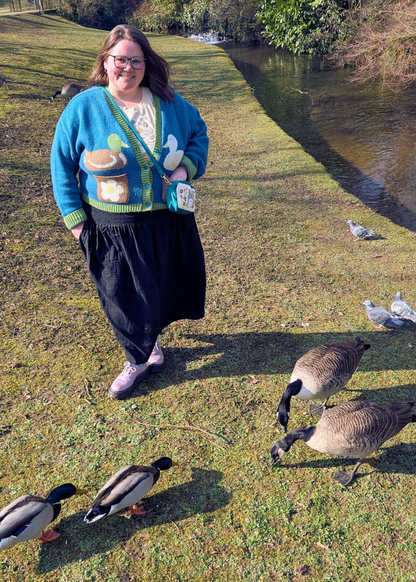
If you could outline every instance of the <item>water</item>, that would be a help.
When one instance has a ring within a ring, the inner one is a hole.
[[[229,41],[224,37],[220,36],[216,33],[200,33],[198,34],[192,34],[188,36],[188,38],[201,42],[205,44],[217,44],[227,42]]]
[[[228,42],[220,45],[228,54],[254,91],[257,98],[269,116],[286,132],[293,137],[316,159],[323,164],[331,175],[348,191],[378,212],[410,230],[416,231],[416,147],[415,143],[416,123],[415,92],[411,88],[396,94],[379,83],[360,85],[349,82],[350,68],[331,69],[324,58],[305,55],[295,55],[279,49],[254,43],[242,45]]]

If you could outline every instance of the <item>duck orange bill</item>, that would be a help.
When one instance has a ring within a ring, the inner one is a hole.
[[[42,543],[44,543],[52,541],[61,535],[52,529],[46,531],[41,533],[40,539]]]
[[[144,510],[144,506],[142,505],[138,507],[134,506],[129,507],[130,513],[133,515],[144,515],[148,512]]]

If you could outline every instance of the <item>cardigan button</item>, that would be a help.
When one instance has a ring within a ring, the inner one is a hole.
[[[149,202],[145,205],[148,207],[152,206],[151,205],[151,203]]]
[[[146,184],[145,188],[148,189],[150,189],[150,184]]]

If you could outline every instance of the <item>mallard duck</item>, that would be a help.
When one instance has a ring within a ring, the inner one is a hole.
[[[318,423],[314,426],[292,430],[285,438],[274,443],[271,449],[271,465],[273,465],[287,453],[296,440],[303,440],[310,447],[322,453],[357,459],[357,464],[351,473],[337,471],[333,479],[345,486],[351,483],[358,468],[364,459],[380,447],[384,442],[398,434],[408,423],[416,422],[416,413],[412,411],[413,403],[380,404],[373,402],[354,400],[324,410]]]
[[[54,488],[45,499],[39,496],[33,495],[24,495],[15,500],[0,512],[0,551],[14,546],[19,543],[38,538],[43,542],[47,542],[57,538],[60,534],[54,531],[53,529],[43,532],[44,528],[57,518],[61,510],[61,500],[80,494],[86,493],[81,489],[77,489],[72,483],[67,483]]]
[[[329,397],[339,392],[348,382],[357,368],[364,352],[370,348],[370,344],[365,344],[358,336],[353,339],[333,344],[326,344],[315,347],[302,356],[296,363],[291,376],[289,384],[286,388],[280,402],[277,412],[278,421],[283,428],[283,432],[287,432],[287,425],[289,421],[290,403],[292,396],[305,400],[325,399],[323,406],[311,407],[311,412],[320,412],[325,406]]]
[[[132,465],[124,467],[111,477],[101,489],[94,500],[91,508],[84,517],[85,523],[92,523],[113,514],[123,510],[129,508],[131,514],[144,515],[145,513],[143,506],[137,507],[137,505],[141,500],[151,489],[158,480],[160,475],[160,470],[166,470],[177,464],[168,457],[163,457],[153,462],[150,466]]]

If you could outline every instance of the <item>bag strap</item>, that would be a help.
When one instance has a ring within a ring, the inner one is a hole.
[[[163,170],[159,163],[154,156],[143,139],[140,134],[124,113],[114,99],[106,87],[101,87],[104,92],[106,97],[115,108],[138,140],[145,150],[151,161],[157,170],[163,181],[165,182],[166,186],[171,184],[169,178]]]

